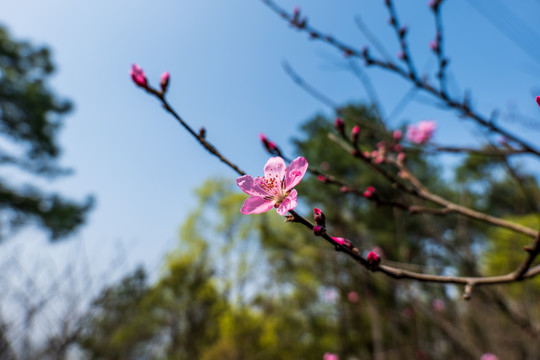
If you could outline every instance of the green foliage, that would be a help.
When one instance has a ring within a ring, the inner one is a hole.
[[[490,231],[489,241],[485,251],[482,257],[486,275],[498,275],[512,272],[523,262],[526,253],[523,249],[527,246],[532,246],[534,240],[524,235],[518,234],[506,229],[497,228]],[[524,283],[513,284],[508,287],[508,293],[518,299],[526,297],[537,298],[540,296],[540,277]],[[529,214],[531,215],[507,217],[506,219],[515,223],[533,228],[540,228],[540,222],[537,214]],[[532,266],[539,264],[540,260],[536,259]]]
[[[21,171],[41,177],[51,178],[56,176],[68,174],[69,170],[58,167],[56,163],[60,152],[57,142],[57,135],[62,123],[62,118],[71,108],[71,102],[59,98],[48,88],[47,82],[54,70],[47,47],[36,47],[26,42],[13,41],[6,29],[0,26],[0,127],[4,146],[0,150],[0,164],[15,167]],[[92,197],[81,203],[66,199],[57,194],[47,194],[34,187],[15,187],[4,180],[0,180],[0,205],[2,211],[0,236],[5,237],[23,225],[34,222],[49,233],[51,240],[57,240],[70,234],[82,224],[93,203]]]

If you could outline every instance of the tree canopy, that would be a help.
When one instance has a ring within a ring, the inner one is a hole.
[[[65,116],[72,107],[71,101],[58,97],[50,88],[48,82],[54,71],[48,48],[34,45],[24,41],[13,40],[7,30],[0,26],[0,128],[1,132],[0,151],[0,163],[4,172],[15,178],[23,178],[20,173],[42,178],[51,178],[69,174],[70,170],[58,166],[58,160],[61,152],[58,142],[58,134]],[[34,223],[47,232],[53,241],[66,237],[84,223],[87,212],[92,207],[93,201],[89,196],[83,203],[67,199],[59,194],[49,193],[29,184],[24,185],[18,184],[4,175],[0,180],[0,206],[2,210],[0,218],[0,235],[3,239],[25,224]],[[7,169],[16,169],[15,173]]]

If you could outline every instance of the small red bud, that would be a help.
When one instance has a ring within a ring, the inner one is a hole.
[[[354,126],[351,132],[351,142],[354,144],[352,145],[356,145],[358,141],[360,130],[359,126],[357,125],[358,126]]]
[[[376,190],[375,189],[373,186],[369,186],[365,189],[368,191],[372,193],[375,193]]]
[[[324,213],[319,209],[318,208],[314,208],[314,219],[318,226],[324,227],[326,218]]]
[[[165,71],[161,76],[160,81],[161,90],[164,94],[167,90],[169,83],[170,79],[170,75],[169,72]]]
[[[317,180],[318,178],[318,181],[325,183],[327,182],[327,178],[326,177],[322,175],[318,175]]]
[[[345,124],[342,118],[337,116],[334,122],[334,126],[338,133],[342,135],[343,136],[345,136]]]
[[[402,137],[402,131],[398,129],[393,132],[393,136],[394,140],[400,140]]]
[[[538,105],[539,107],[540,105],[540,96],[537,96],[536,98],[536,102]]]
[[[148,84],[146,76],[142,68],[135,64],[133,64],[131,69],[130,72],[131,77],[134,83],[138,86],[146,89],[148,88]]]
[[[315,236],[322,236],[324,234],[325,230],[325,228],[321,226],[317,225],[313,227],[313,231]]]
[[[263,134],[261,134],[263,133],[259,134],[259,138],[266,150],[268,152],[271,154],[279,154],[279,151],[276,145],[273,141],[269,141],[267,137]]]
[[[378,254],[376,252],[372,251],[370,251],[367,256],[367,260],[370,267],[374,268],[378,266],[380,262],[380,258]]]
[[[340,237],[332,237],[332,238],[337,244],[342,245],[344,244],[346,240],[344,238]]]
[[[399,36],[402,38],[406,35],[407,31],[408,30],[406,26],[402,26],[399,31]]]

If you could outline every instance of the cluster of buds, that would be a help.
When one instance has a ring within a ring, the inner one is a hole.
[[[373,197],[376,191],[376,189],[372,186],[368,186],[364,192],[364,197],[369,199],[369,198]]]
[[[403,147],[400,142],[403,136],[402,131],[400,130],[395,130],[392,134],[392,138],[388,140],[380,141],[376,146],[378,150],[368,151],[363,151],[362,155],[364,158],[371,159],[377,164],[383,163],[387,161],[387,157],[389,153],[397,153],[397,158],[403,161],[406,155],[403,152]]]
[[[146,90],[150,89],[147,78],[142,68],[136,64],[133,64],[130,70],[130,75],[134,83],[138,86]],[[170,80],[170,73],[166,71],[161,75],[160,80],[161,94],[165,94],[167,90]]]
[[[307,23],[307,18],[305,17],[301,18],[300,11],[300,10],[297,6],[294,10],[293,15],[290,21],[291,25],[299,29],[302,29],[306,27]]]
[[[314,220],[316,224],[313,228],[314,235],[319,236],[320,236],[324,235],[326,231],[325,227],[326,223],[326,218],[323,212],[318,208],[314,208]]]

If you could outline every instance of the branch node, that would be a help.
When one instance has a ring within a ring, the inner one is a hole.
[[[465,286],[464,290],[463,299],[466,300],[470,300],[474,285],[471,283],[467,283]]]

